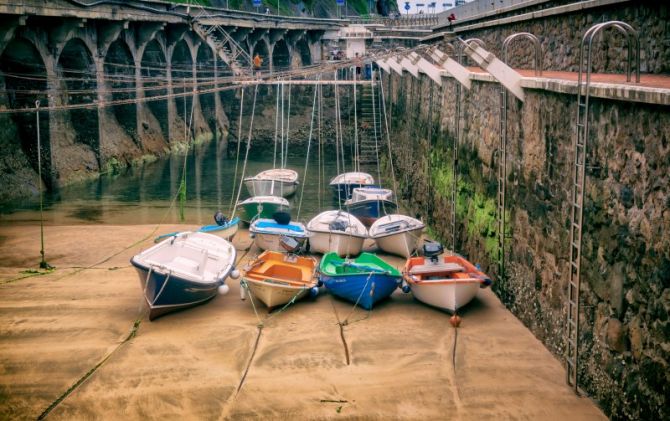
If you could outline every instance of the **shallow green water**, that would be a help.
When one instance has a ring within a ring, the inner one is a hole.
[[[69,186],[45,195],[45,224],[134,224],[179,223],[179,205],[175,199],[179,188],[185,157],[176,155],[136,168],[131,168],[120,174],[112,176],[102,176],[97,179]],[[231,197],[236,196],[243,164],[243,155],[240,159],[237,181],[234,176],[236,160],[226,157],[226,153],[212,142],[190,151],[187,157],[186,168],[187,196],[185,206],[185,223],[200,224],[210,224],[217,209],[221,209],[226,215],[230,215]],[[286,166],[299,172],[300,185],[296,194],[290,199],[293,217],[296,218],[304,184],[304,192],[299,220],[305,221],[321,211],[338,207],[328,187],[329,180],[337,174],[335,155],[324,156],[323,174],[319,183],[318,157],[315,152],[310,158],[305,180],[305,157],[290,157]],[[30,199],[0,204],[0,224],[33,224],[39,221],[39,200],[35,197]],[[262,157],[256,156],[248,160],[245,175],[250,176],[274,166],[271,153]],[[376,166],[361,168],[377,178]],[[249,197],[248,191],[243,187],[239,200]],[[351,171],[351,163],[347,161],[347,171]]]

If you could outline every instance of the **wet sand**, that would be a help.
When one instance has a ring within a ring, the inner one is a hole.
[[[46,260],[57,268],[52,274],[15,280],[24,269],[36,268],[39,262],[39,226],[0,227],[0,419],[36,419],[93,368],[98,367],[47,414],[50,419],[341,419],[508,419],[577,420],[606,419],[601,410],[587,398],[577,397],[565,383],[563,366],[499,301],[489,289],[479,291],[478,297],[462,311],[463,321],[458,331],[450,326],[448,314],[426,306],[397,290],[390,299],[380,304],[369,314],[323,292],[314,300],[301,301],[279,314],[258,308],[264,326],[259,337],[258,320],[248,299],[240,301],[238,282],[230,281],[231,291],[201,306],[148,322],[137,275],[128,263],[131,256],[151,245],[154,235],[194,226],[163,226],[154,234],[155,226],[50,226],[45,228]],[[242,262],[259,253],[243,230],[234,239]],[[400,268],[403,260],[387,255],[388,261]],[[141,320],[133,338],[126,340],[137,320]],[[341,336],[339,321],[348,320]],[[344,340],[351,360],[348,365]]]

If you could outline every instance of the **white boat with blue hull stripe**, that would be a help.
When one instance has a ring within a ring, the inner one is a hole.
[[[149,309],[149,319],[153,320],[161,315],[201,304],[215,297],[217,291],[222,294],[227,293],[229,289],[225,282],[227,277],[238,278],[240,273],[235,269],[236,249],[230,242],[214,235],[198,232],[183,232],[170,237],[133,257],[130,262],[137,270],[144,297]]]

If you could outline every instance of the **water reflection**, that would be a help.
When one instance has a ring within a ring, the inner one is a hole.
[[[104,176],[92,181],[66,187],[45,196],[45,223],[50,224],[150,224],[179,222],[179,207],[176,199],[182,175],[185,157],[176,155],[141,167],[128,169],[124,174]],[[196,224],[213,224],[213,214],[220,208],[225,214],[230,215],[231,198],[238,193],[232,189],[234,184],[238,186],[240,181],[234,182],[235,158],[228,158],[225,149],[218,146],[216,141],[191,150],[186,157],[186,175],[187,197],[185,205],[185,223]],[[296,170],[300,175],[300,185],[296,194],[289,199],[295,218],[304,182],[304,196],[302,203],[300,219],[305,221],[323,210],[337,207],[326,184],[337,172],[335,158],[324,157],[321,178],[318,172],[318,160],[316,156],[311,156],[305,180],[305,157],[288,157],[287,167]],[[0,204],[0,224],[33,224],[39,220],[39,198]],[[272,156],[249,158],[246,171],[247,177],[272,167]],[[250,197],[244,187],[239,200]],[[376,175],[376,167],[361,169]],[[239,173],[244,162],[239,161]]]

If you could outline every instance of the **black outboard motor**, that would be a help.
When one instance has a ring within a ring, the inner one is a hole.
[[[430,259],[431,263],[437,263],[439,257],[444,251],[442,244],[437,242],[428,242],[428,241],[424,243],[423,248],[424,256]]]
[[[217,225],[222,226],[228,223],[229,221],[227,217],[219,210],[215,213],[214,218],[214,219]]]
[[[291,217],[290,213],[286,212],[278,211],[273,214],[272,217],[278,224],[283,225],[287,225],[291,222]]]

